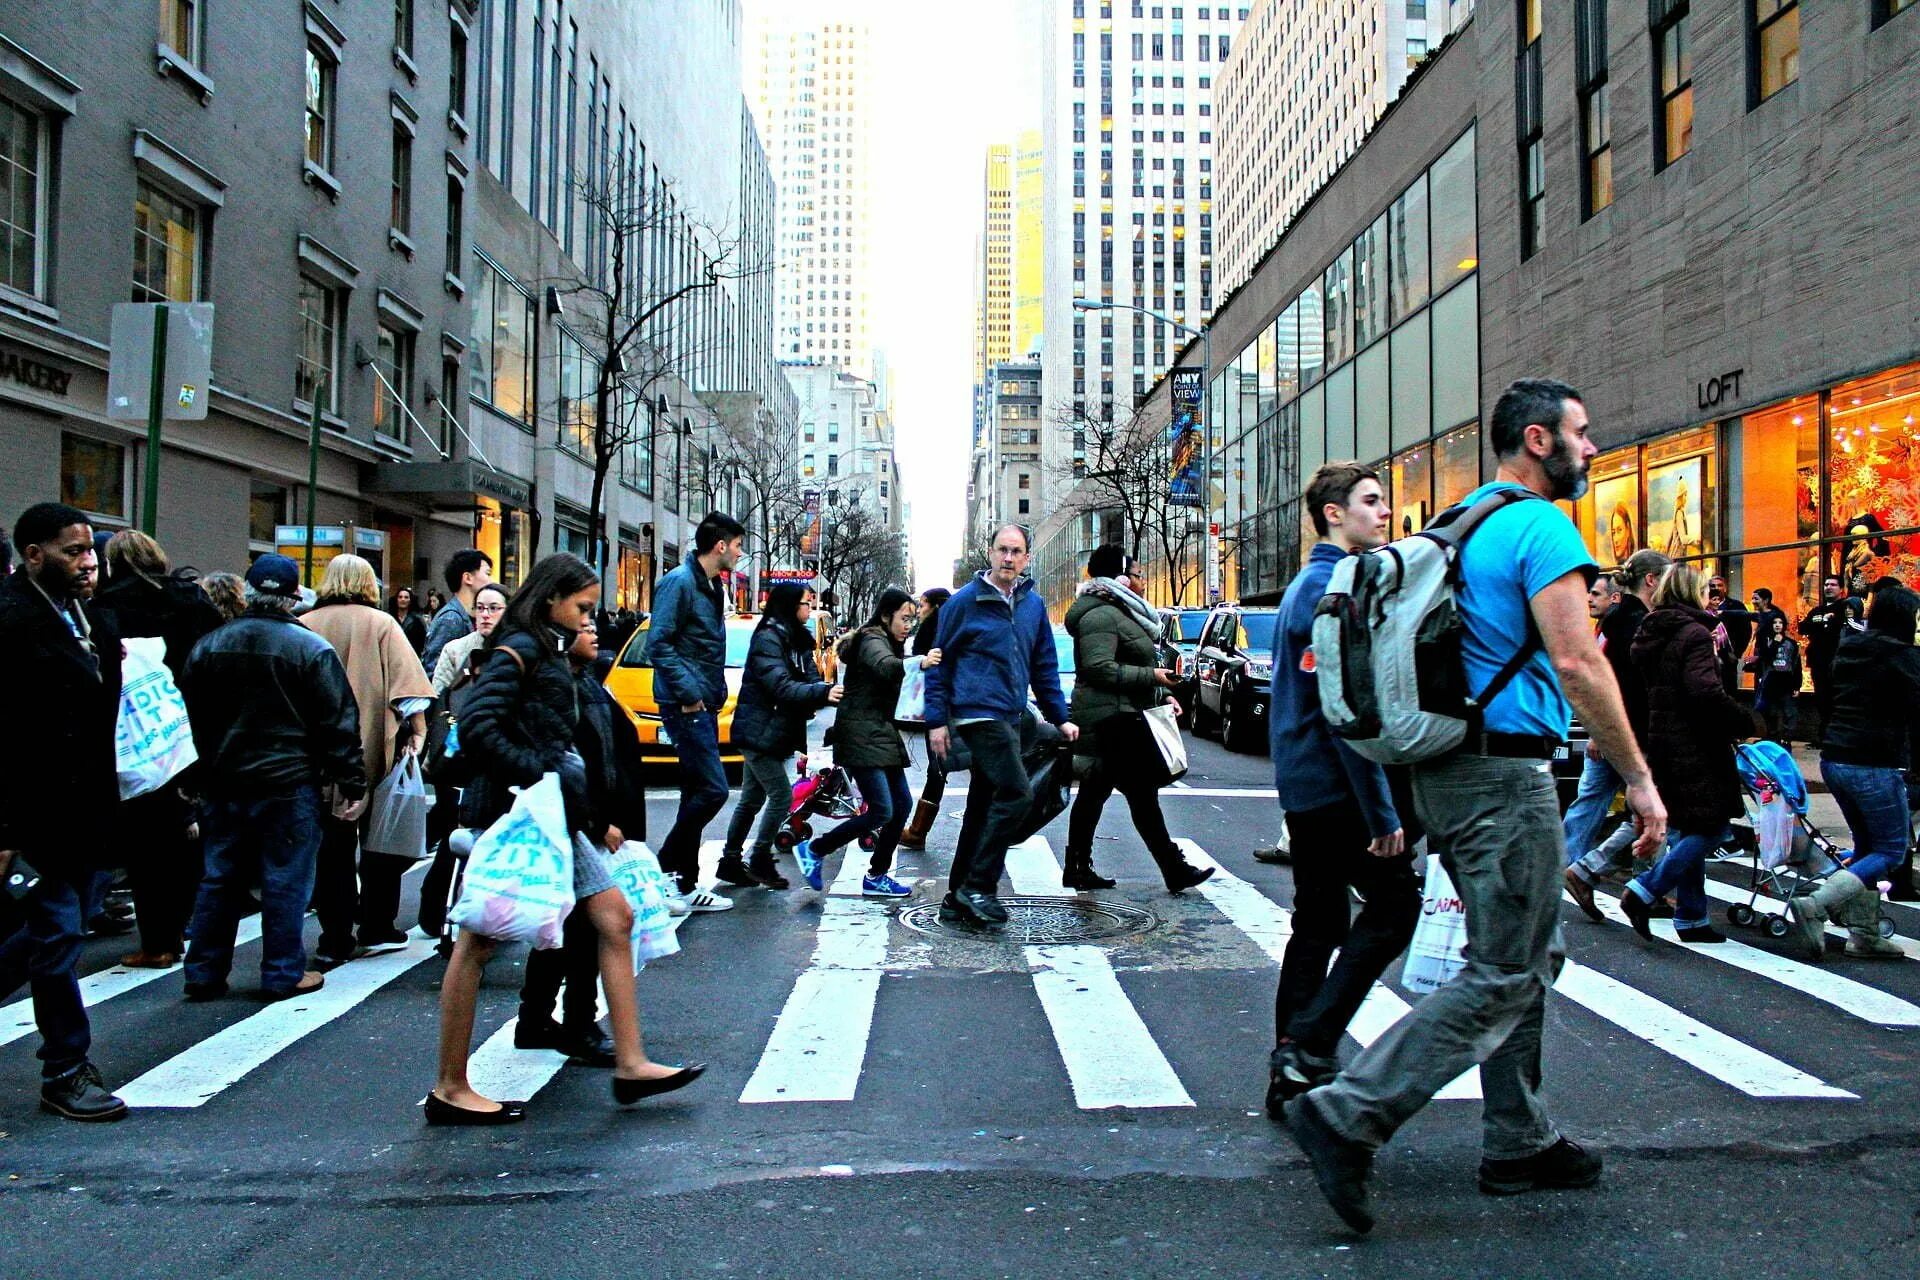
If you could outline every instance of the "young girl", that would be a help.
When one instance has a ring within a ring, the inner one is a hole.
[[[1756,708],[1763,717],[1768,737],[1787,745],[1795,724],[1795,699],[1802,681],[1801,653],[1797,641],[1788,633],[1786,619],[1776,616],[1771,621],[1771,638],[1763,659],[1756,657]]]

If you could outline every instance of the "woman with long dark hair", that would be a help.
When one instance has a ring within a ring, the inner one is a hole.
[[[758,885],[782,891],[790,886],[774,862],[772,843],[788,813],[792,795],[791,759],[805,744],[806,724],[820,707],[841,702],[842,688],[822,680],[815,661],[811,618],[814,593],[800,582],[780,581],[770,589],[763,615],[753,634],[732,725],[731,741],[743,751],[743,784],[729,826],[718,869],[718,880],[733,885]],[[760,819],[749,861],[741,856],[757,815]]]
[[[929,754],[925,781],[911,818],[899,839],[899,847],[915,851],[923,850],[946,788],[947,776],[941,762]],[[911,642],[911,655],[924,658],[934,647],[939,611],[953,593],[945,587],[932,587],[923,592],[919,617]]]
[[[838,650],[846,691],[834,724],[834,760],[851,774],[867,807],[814,841],[801,841],[795,856],[810,888],[822,889],[820,863],[829,854],[871,832],[875,840],[862,890],[865,896],[902,899],[911,893],[890,876],[893,853],[914,797],[906,781],[907,754],[893,716],[906,670],[905,641],[914,624],[917,608],[910,594],[891,586],[881,593],[873,615],[866,624],[844,637]],[[920,660],[925,667],[938,666],[942,656],[936,647]]]
[[[401,586],[390,595],[388,610],[399,624],[406,638],[417,654],[423,651],[427,637],[427,622],[414,607],[414,596],[410,587]]]
[[[462,819],[469,828],[485,828],[511,809],[514,787],[529,787],[550,772],[560,773],[566,793],[568,826],[616,849],[625,837],[615,825],[596,828],[585,766],[574,745],[583,707],[566,655],[600,598],[597,571],[574,555],[559,552],[537,563],[509,602],[505,617],[490,636],[461,725],[460,751],[469,755],[477,773],[462,799]],[[688,1085],[704,1071],[704,1066],[671,1067],[648,1060],[641,1041],[631,949],[632,909],[601,854],[576,842],[574,857],[575,910],[587,910],[599,935],[600,972],[613,1031],[615,1063],[611,1090],[621,1105]],[[442,986],[438,1080],[424,1107],[429,1125],[495,1125],[524,1119],[524,1102],[496,1102],[475,1092],[467,1076],[477,994],[495,940],[461,929]]]

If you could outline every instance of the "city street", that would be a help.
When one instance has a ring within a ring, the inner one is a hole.
[[[1571,964],[1548,1011],[1547,1090],[1558,1121],[1609,1162],[1599,1190],[1492,1201],[1476,1192],[1478,1081],[1467,1076],[1415,1121],[1378,1163],[1379,1229],[1363,1242],[1339,1232],[1291,1143],[1261,1112],[1276,960],[1287,938],[1288,872],[1250,858],[1278,829],[1265,762],[1198,742],[1186,783],[1166,794],[1170,825],[1222,871],[1180,900],[1165,895],[1116,798],[1095,861],[1121,884],[1099,898],[1152,912],[1151,929],[1106,943],[1045,947],[924,935],[888,918],[937,898],[961,803],[955,785],[926,853],[902,858],[916,897],[900,906],[857,898],[858,867],[829,863],[830,893],[739,891],[737,910],[685,921],[682,954],[650,966],[639,982],[649,1048],[660,1058],[713,1064],[695,1088],[625,1114],[611,1107],[604,1075],[510,1048],[519,967],[514,954],[495,962],[481,1000],[475,1085],[533,1102],[528,1123],[499,1131],[428,1130],[417,1107],[431,1080],[440,966],[427,943],[337,969],[319,995],[266,1007],[247,994],[258,946],[242,948],[234,997],[209,1005],[182,1004],[180,974],[113,971],[123,939],[93,941],[81,970],[94,1008],[95,1058],[136,1111],[117,1126],[75,1126],[35,1111],[35,1039],[24,1003],[0,1007],[0,1176],[4,1274],[344,1276],[361,1274],[1170,1275],[1746,1275],[1762,1260],[1782,1274],[1914,1275],[1920,1103],[1920,966],[1843,961],[1809,967],[1750,930],[1716,949],[1637,941],[1620,922],[1598,927],[1565,910]],[[1064,818],[1010,860],[1014,893],[1057,894]],[[1395,990],[1377,990],[1353,1029],[1371,1039],[1405,1006]],[[656,840],[670,819],[670,778],[650,811]],[[1905,939],[1920,938],[1920,913],[1893,907]]]

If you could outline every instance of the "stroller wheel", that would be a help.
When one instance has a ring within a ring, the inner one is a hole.
[[[1766,931],[1769,937],[1777,939],[1786,937],[1790,930],[1790,924],[1782,915],[1769,915],[1766,920]]]
[[[1877,925],[1879,936],[1883,938],[1892,938],[1896,930],[1895,921],[1889,916],[1885,914],[1880,914]]]
[[[870,834],[859,837],[858,844],[862,851],[871,852],[874,847],[875,841],[874,837]]]
[[[776,833],[773,842],[776,847],[782,850],[790,850],[797,842],[797,838],[791,829],[783,826]]]
[[[1752,926],[1756,917],[1756,912],[1750,904],[1742,903],[1736,903],[1728,908],[1727,915],[1729,922],[1736,926],[1743,927],[1748,927]]]
[[[799,825],[794,833],[798,840],[811,840],[815,834],[811,824],[803,821]]]

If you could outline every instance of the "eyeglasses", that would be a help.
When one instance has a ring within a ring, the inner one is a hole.
[[[474,614],[488,614],[503,613],[506,606],[501,604],[476,604],[473,608]]]

